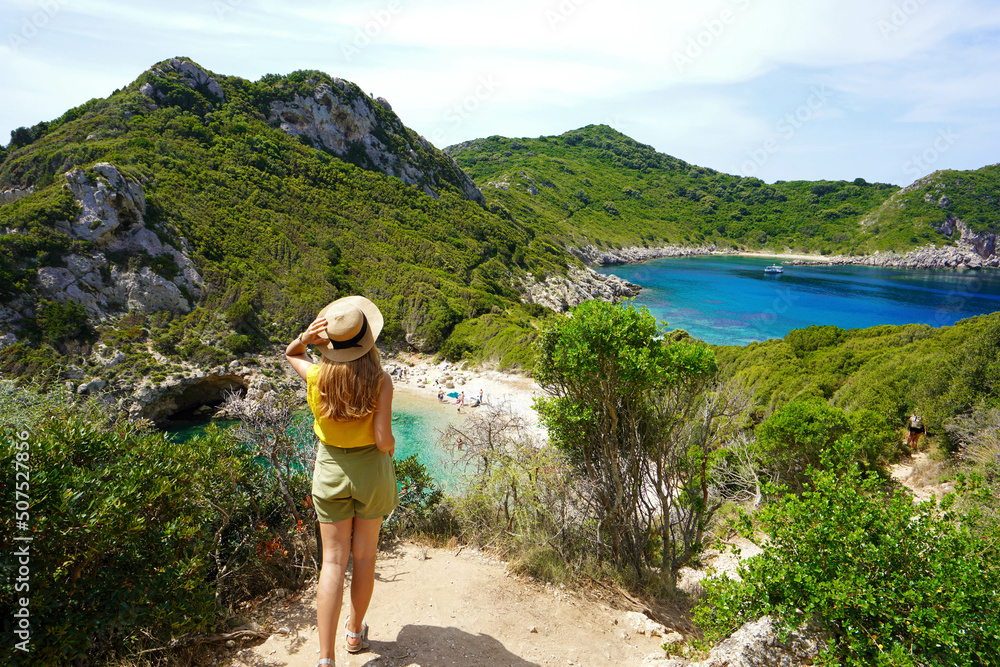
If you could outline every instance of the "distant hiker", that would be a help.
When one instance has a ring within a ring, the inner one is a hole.
[[[389,373],[384,373],[375,343],[385,319],[373,303],[361,296],[349,296],[328,304],[302,334],[286,347],[285,358],[307,385],[307,401],[314,415],[314,431],[319,440],[312,485],[312,498],[320,524],[323,561],[316,595],[319,644],[318,665],[334,665],[335,639],[342,604],[345,573],[349,557],[353,556],[350,611],[346,624],[346,650],[353,654],[369,648],[368,626],[364,621],[372,596],[378,538],[382,519],[398,505],[397,484],[392,461],[395,443],[391,422],[393,386]],[[322,353],[321,363],[314,365],[306,350],[311,343]]]
[[[913,451],[917,451],[918,442],[921,436],[927,432],[922,417],[914,413],[912,413],[909,419],[909,435],[907,440],[907,444],[911,449]]]

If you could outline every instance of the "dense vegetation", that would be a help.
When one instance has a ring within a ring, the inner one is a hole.
[[[971,171],[946,170],[934,172],[895,194],[866,217],[864,223],[866,234],[874,238],[874,247],[881,249],[906,247],[926,238],[941,239],[928,231],[944,228],[946,222],[960,219],[974,231],[996,233],[998,229],[997,210],[1000,203],[1000,165],[992,165]],[[947,234],[954,239],[961,235],[953,230]]]
[[[331,77],[317,72],[298,72],[286,77],[268,76],[255,83],[231,77],[217,77],[227,99],[224,103],[212,94],[148,72],[131,85],[103,100],[94,100],[55,121],[17,132],[0,170],[0,187],[34,185],[36,193],[0,208],[0,228],[14,231],[0,237],[4,300],[32,292],[34,273],[40,266],[58,266],[66,252],[83,250],[53,224],[73,217],[73,198],[61,188],[63,172],[106,160],[145,185],[147,209],[146,224],[166,240],[185,237],[208,288],[195,313],[182,318],[161,317],[147,324],[163,353],[190,357],[194,341],[206,342],[223,354],[262,350],[295,334],[329,299],[351,292],[362,292],[378,303],[387,317],[386,336],[390,341],[408,339],[425,349],[437,350],[458,323],[491,314],[485,328],[512,336],[531,330],[530,315],[518,301],[513,276],[529,268],[538,276],[565,270],[565,258],[533,245],[534,230],[490,212],[463,197],[449,179],[458,179],[456,166],[444,155],[425,145],[390,112],[372,103],[381,123],[379,137],[392,148],[420,147],[415,159],[422,167],[439,169],[438,199],[377,171],[361,153],[337,157],[267,124],[269,102],[307,93]],[[225,341],[231,331],[214,317],[218,312],[239,320],[242,338]],[[165,96],[156,106],[137,89],[152,80]],[[457,343],[450,351],[459,356],[469,348]],[[352,83],[347,93],[363,95]],[[498,360],[512,350],[496,350]]]
[[[841,443],[824,453],[825,469],[811,471],[811,489],[800,494],[790,494],[765,507],[757,518],[768,539],[763,555],[748,561],[739,582],[725,577],[707,581],[708,601],[699,609],[699,621],[713,638],[723,638],[744,623],[770,613],[789,631],[807,622],[819,622],[831,637],[826,656],[832,663],[860,667],[937,665],[953,667],[1000,664],[1000,616],[993,612],[1000,592],[997,582],[1000,571],[1000,524],[994,522],[984,531],[980,523],[982,509],[978,506],[958,508],[955,496],[948,496],[939,508],[933,501],[915,506],[908,492],[885,492],[883,479],[859,472],[848,443]],[[978,496],[978,503],[990,507],[996,502],[980,484],[963,482],[959,487],[964,496]]]
[[[541,230],[569,247],[637,245],[699,245],[715,243],[723,247],[733,247],[865,254],[869,250],[870,238],[858,234],[858,222],[864,215],[887,199],[897,188],[888,184],[870,184],[859,178],[853,181],[779,182],[769,185],[756,178],[743,178],[692,165],[643,145],[605,126],[590,126],[555,137],[510,139],[496,136],[452,146],[447,151],[482,186],[490,204],[509,210],[515,220],[537,220]],[[940,235],[928,228],[920,239],[940,239]]]
[[[184,237],[207,286],[195,312],[184,317],[159,314],[143,323],[149,339],[162,354],[202,365],[219,362],[230,355],[264,350],[293,334],[328,300],[346,292],[363,292],[377,302],[387,317],[386,338],[446,355],[527,368],[542,311],[520,304],[520,279],[529,272],[538,279],[565,272],[572,247],[676,244],[857,253],[950,241],[936,229],[953,214],[978,229],[989,228],[1000,181],[996,166],[972,172],[941,172],[890,198],[896,186],[855,181],[765,183],[696,166],[656,151],[604,126],[589,126],[557,136],[532,139],[484,138],[447,149],[486,194],[486,209],[462,195],[462,175],[450,159],[407,128],[393,112],[351,84],[312,69],[253,81],[213,74],[222,96],[202,84],[194,86],[162,62],[107,98],[91,100],[50,121],[15,130],[0,158],[0,188],[33,186],[35,193],[0,209],[0,297],[28,315],[26,344],[0,361],[6,372],[21,373],[53,364],[68,348],[47,344],[33,320],[35,274],[41,266],[59,266],[67,254],[94,250],[57,229],[55,223],[75,216],[75,201],[61,186],[64,172],[106,160],[145,186],[148,224],[165,242]],[[373,137],[423,171],[423,180],[411,187],[384,173],[356,142],[340,156],[277,127],[270,117],[271,104],[308,96],[325,84],[373,113]],[[112,265],[149,267],[166,278],[177,267],[148,256],[110,257]],[[155,87],[153,97],[139,92],[143,85]]]
[[[935,328],[925,325],[881,326],[864,329],[844,330],[834,326],[814,326],[790,332],[783,340],[772,340],[741,347],[720,347],[715,349],[724,373],[754,387],[761,416],[795,399],[817,398],[849,411],[870,410],[899,426],[913,410],[925,416],[929,433],[939,437],[954,451],[958,446],[947,427],[949,420],[977,409],[1000,408],[1000,358],[1000,314],[996,313],[963,320],[950,327]]]
[[[740,348],[711,348],[690,340],[660,337],[654,318],[642,309],[589,302],[552,321],[539,337],[536,373],[550,395],[539,406],[553,445],[540,447],[522,421],[500,405],[488,405],[441,439],[464,459],[469,476],[461,495],[446,500],[416,460],[399,462],[403,507],[385,524],[389,535],[420,533],[487,544],[530,574],[554,580],[593,575],[654,595],[673,589],[680,566],[692,564],[737,502],[764,511],[745,520],[745,527],[771,536],[764,556],[750,563],[742,584],[714,583],[699,614],[709,636],[720,636],[765,612],[790,628],[810,616],[832,633],[831,657],[854,664],[987,664],[996,658],[996,624],[978,612],[997,596],[997,492],[1000,487],[1000,407],[996,379],[1000,315],[985,316],[915,336],[908,326],[857,332],[818,327],[794,332],[784,340]],[[179,445],[139,425],[113,419],[101,402],[73,405],[73,397],[60,391],[40,395],[5,382],[0,388],[3,446],[0,456],[11,471],[21,452],[12,431],[26,431],[32,472],[30,513],[35,536],[32,612],[39,644],[53,660],[123,656],[147,647],[158,648],[186,633],[204,633],[236,625],[231,604],[274,586],[300,587],[312,563],[311,510],[307,503],[309,455],[293,432],[309,426],[296,419],[288,397],[258,403],[232,398],[227,409],[241,419],[240,427]],[[914,507],[908,496],[896,495],[884,468],[900,451],[899,410],[927,407],[932,439],[956,449],[951,469],[961,494],[935,506]],[[822,388],[851,385],[865,377],[865,391],[839,402]],[[948,392],[934,386],[941,373],[948,373]],[[1,490],[12,505],[15,485],[7,482]],[[14,578],[0,592],[9,607]],[[754,376],[774,379],[749,392]],[[898,377],[919,379],[913,387],[898,384]],[[833,374],[813,386],[808,376]]]

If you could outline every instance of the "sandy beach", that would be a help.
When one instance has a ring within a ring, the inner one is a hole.
[[[814,254],[776,253],[752,251],[727,252],[721,251],[711,253],[718,255],[736,255],[748,257],[754,257],[795,260],[816,261],[827,261],[829,256]]]
[[[385,354],[382,358],[384,368],[391,373],[395,391],[403,393],[430,406],[439,404],[437,397],[438,391],[443,389],[445,393],[444,404],[457,413],[457,399],[446,394],[465,392],[465,404],[461,411],[463,415],[473,414],[477,408],[473,407],[482,389],[483,404],[509,403],[515,412],[523,417],[530,427],[542,438],[545,434],[544,429],[539,427],[537,415],[532,406],[534,399],[543,395],[542,390],[533,379],[517,374],[479,368],[467,368],[465,364],[442,361],[434,364],[432,356],[418,353],[403,353],[394,355]]]

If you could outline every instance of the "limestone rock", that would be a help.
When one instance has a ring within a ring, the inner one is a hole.
[[[107,386],[107,382],[103,379],[98,378],[82,384],[77,388],[77,394],[94,393],[103,389]]]
[[[154,81],[145,83],[140,87],[139,92],[144,95],[158,101],[162,100],[163,96],[154,83],[156,78],[170,79],[178,79],[186,87],[193,90],[201,88],[209,93],[221,102],[225,102],[225,94],[218,82],[207,72],[193,63],[185,60],[174,58],[153,67],[149,71],[154,77]]]
[[[2,191],[0,191],[0,205],[3,205],[11,203],[34,192],[34,187],[29,187],[25,189],[17,188],[13,188]]]
[[[626,624],[633,632],[651,637],[665,637],[668,635],[680,637],[679,641],[683,641],[683,637],[674,631],[638,612],[628,612],[626,615]]]
[[[178,413],[204,406],[211,406],[222,402],[227,392],[238,391],[246,388],[246,378],[233,374],[223,373],[206,375],[202,377],[190,377],[170,379],[158,386],[146,385],[135,392],[129,414],[132,419],[147,419],[155,423],[162,423]]]
[[[140,224],[145,213],[145,193],[140,183],[122,176],[116,168],[108,163],[94,164],[94,171],[99,174],[96,184],[92,184],[82,169],[76,168],[65,174],[66,186],[80,205],[81,213],[75,220],[63,223],[63,229],[76,238],[93,243],[99,247],[108,245],[117,230],[127,231],[133,225]]]
[[[64,257],[65,267],[40,267],[37,274],[40,296],[62,302],[69,300],[77,301],[97,320],[109,319],[109,313],[124,310],[137,310],[148,313],[166,309],[176,313],[187,313],[192,306],[188,299],[200,297],[203,280],[185,251],[186,241],[177,237],[175,246],[166,243],[152,230],[145,226],[144,217],[146,209],[144,188],[141,183],[125,176],[111,163],[98,163],[93,166],[94,180],[82,169],[76,168],[66,173],[66,189],[72,193],[80,208],[80,214],[72,220],[57,222],[56,226],[74,238],[92,243],[95,251],[84,254],[72,254]],[[167,258],[178,268],[171,280],[143,265],[149,258]],[[128,266],[113,265],[106,252],[128,257]]]
[[[613,275],[602,275],[587,267],[581,268],[571,266],[568,277],[558,276],[550,276],[540,283],[531,274],[522,281],[523,295],[522,300],[527,303],[538,303],[557,312],[563,312],[587,300],[600,299],[611,303],[639,294],[640,287]]]
[[[611,250],[601,250],[592,245],[581,248],[568,248],[568,251],[587,264],[601,266],[638,263],[646,260],[670,257],[705,255],[711,254],[717,247],[713,246],[699,247],[665,246],[648,248],[634,246]]]
[[[475,184],[449,157],[442,155],[443,160],[430,160],[425,155],[438,151],[430,143],[405,128],[387,101],[381,98],[373,100],[353,83],[335,78],[332,84],[318,83],[309,97],[296,96],[290,101],[277,100],[271,103],[269,121],[291,135],[306,137],[311,142],[343,157],[350,153],[351,161],[364,167],[396,177],[434,197],[443,183],[454,185],[469,199],[483,205],[484,197]],[[403,150],[391,150],[379,137],[392,136],[406,145]]]
[[[676,661],[649,663],[664,667],[789,667],[813,663],[826,643],[829,635],[816,626],[807,624],[789,634],[785,641],[781,641],[779,632],[770,617],[764,616],[756,621],[745,624],[731,636],[712,649],[705,660],[697,662]]]

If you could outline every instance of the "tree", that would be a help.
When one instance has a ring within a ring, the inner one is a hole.
[[[658,521],[662,545],[661,567],[672,587],[677,567],[691,558],[711,509],[707,503],[709,460],[721,433],[715,421],[724,413],[704,393],[718,369],[709,347],[687,342],[666,341],[649,311],[629,305],[619,306],[592,300],[573,309],[571,317],[554,322],[542,335],[535,375],[548,397],[538,401],[536,406],[555,446],[564,452],[577,474],[588,484],[597,518],[598,558],[602,558],[607,547],[614,562],[634,568],[638,577],[644,577],[651,528]]]
[[[751,402],[750,393],[735,385],[716,384],[714,359],[708,349],[697,345],[674,345],[673,365],[685,367],[675,381],[653,396],[656,417],[648,448],[649,462],[648,480],[656,491],[658,505],[650,509],[659,514],[658,527],[661,540],[661,577],[668,591],[675,591],[679,570],[701,551],[704,532],[724,500],[714,492],[713,475],[717,463],[726,453],[726,443],[737,439]]]

